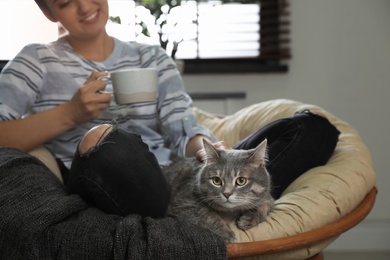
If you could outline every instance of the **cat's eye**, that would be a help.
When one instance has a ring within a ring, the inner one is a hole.
[[[247,179],[243,177],[240,177],[236,179],[236,184],[239,186],[243,186],[247,183]]]
[[[222,179],[219,177],[213,177],[212,179],[212,183],[217,186],[221,186],[222,184]]]

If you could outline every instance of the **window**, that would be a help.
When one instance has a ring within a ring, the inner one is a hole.
[[[190,73],[229,72],[282,72],[287,71],[287,65],[282,63],[290,58],[289,37],[288,4],[286,0],[236,0],[243,3],[233,2],[229,0],[210,1],[178,0],[165,0],[170,5],[164,5],[160,10],[155,6],[160,2],[157,0],[148,0],[147,7],[158,17],[154,22],[160,25],[160,42],[166,45],[167,53],[173,53],[177,59],[185,60],[185,72]],[[154,26],[149,24],[141,24],[144,30]],[[156,29],[152,29],[156,36]],[[143,19],[137,15],[137,19]]]
[[[220,2],[212,4],[205,2],[198,3],[194,2],[189,2],[189,13],[195,14],[193,19],[197,19],[196,25],[191,27],[186,32],[183,28],[183,41],[179,44],[176,56],[180,59],[194,59],[198,58],[203,59],[228,58],[250,58],[259,56],[260,44],[260,36],[258,32],[260,29],[259,18],[260,6],[257,4],[247,4],[233,3],[223,4]]]

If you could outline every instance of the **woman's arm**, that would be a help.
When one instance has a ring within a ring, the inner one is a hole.
[[[103,110],[108,107],[111,99],[111,94],[99,94],[98,90],[104,90],[105,86],[105,82],[97,80],[98,77],[107,74],[104,72],[93,72],[89,78],[81,88],[76,93],[70,101],[54,108],[42,112],[20,119],[4,121],[0,121],[0,146],[13,147],[27,152],[59,135],[81,123],[87,122],[98,117]]]
[[[53,109],[41,112],[37,114],[21,119],[0,122],[0,146],[11,147],[27,152],[29,151],[73,127],[75,124],[69,117],[64,104]]]
[[[163,133],[165,133],[173,147],[175,152],[182,157],[190,157],[195,156],[198,151],[203,148],[202,139],[205,138],[211,142],[215,142],[216,140],[212,133],[207,129],[199,125],[192,109],[192,98],[186,93],[182,79],[173,62],[162,50],[157,54],[162,56],[156,60],[163,60],[164,62],[159,64],[158,68],[161,72],[163,80],[159,82],[159,101],[159,123]]]

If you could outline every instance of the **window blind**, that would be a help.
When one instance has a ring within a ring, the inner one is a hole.
[[[188,20],[182,24],[176,19],[175,23],[177,27],[176,35],[172,38],[179,43],[174,57],[185,61],[185,73],[233,72],[284,72],[289,69],[284,62],[291,58],[289,32],[289,21],[288,2],[284,0],[262,0],[255,3],[246,3],[214,1],[201,2],[193,1],[182,2],[180,13]]]

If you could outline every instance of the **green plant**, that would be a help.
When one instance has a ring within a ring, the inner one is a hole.
[[[150,11],[151,15],[153,15],[155,19],[155,24],[158,28],[159,41],[162,48],[167,49],[167,45],[169,41],[167,37],[163,32],[163,28],[167,23],[167,18],[171,10],[175,7],[181,5],[181,0],[142,0],[138,4],[143,6]],[[148,26],[145,22],[141,21],[139,24],[142,28],[142,33],[147,36],[151,36]],[[178,43],[173,43],[176,50]],[[174,50],[172,55],[174,57]]]
[[[114,16],[110,16],[109,19],[111,21],[114,23],[121,24],[122,22],[121,23],[121,18],[118,16],[112,17]]]

